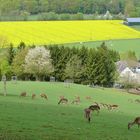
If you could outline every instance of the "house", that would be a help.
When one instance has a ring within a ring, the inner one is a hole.
[[[128,65],[127,61],[120,61],[116,62],[116,67],[119,75],[119,79],[120,81],[124,81],[135,82],[140,84],[140,63],[136,63],[138,64],[134,67],[128,67]]]
[[[126,18],[126,21],[125,19],[124,24],[131,26],[136,25],[140,25],[140,18]]]
[[[140,66],[138,66],[133,68],[132,67],[132,71],[135,73],[136,73],[140,74]]]
[[[118,61],[117,63],[116,61],[116,66],[119,73],[121,73],[128,65],[126,61]]]
[[[136,80],[136,74],[132,72],[132,70],[127,67],[120,73],[120,77],[123,77],[121,78],[126,77],[127,77],[134,80],[135,78]]]

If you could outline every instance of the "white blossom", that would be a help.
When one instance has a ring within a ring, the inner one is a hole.
[[[25,58],[25,62],[24,69],[25,67],[25,72],[33,74],[36,76],[40,76],[42,74],[46,74],[51,72],[52,71],[52,67],[50,55],[50,51],[46,49],[43,47],[35,47],[37,48],[30,49],[26,57]]]

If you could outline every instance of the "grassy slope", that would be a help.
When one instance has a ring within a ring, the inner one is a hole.
[[[139,104],[133,103],[129,103],[128,100],[129,98],[134,99],[140,99],[139,96],[130,95],[125,93],[121,93],[111,89],[104,89],[106,90],[99,89],[95,89],[80,85],[73,85],[69,88],[66,88],[63,83],[59,83],[51,84],[53,83],[25,82],[20,82],[16,85],[9,82],[7,85],[8,87],[8,92],[9,96],[6,97],[0,96],[0,131],[0,138],[5,137],[5,140],[18,140],[22,139],[33,140],[69,140],[73,139],[80,140],[132,140],[139,140],[140,135],[139,130],[135,125],[129,132],[127,129],[127,123],[135,117],[139,115],[139,111],[140,109]],[[107,103],[114,104],[118,104],[119,108],[118,113],[114,111],[110,112],[104,109],[103,109],[98,117],[94,112],[93,114],[92,121],[89,125],[83,117],[83,109],[89,106],[94,101]],[[79,105],[57,105],[58,99],[62,94],[70,100],[73,99],[75,95],[80,95],[82,103]],[[35,100],[31,100],[31,93],[35,93],[38,94],[43,93],[47,93],[49,100],[45,101],[38,96]],[[22,99],[17,96],[20,93],[26,90],[28,93],[28,97]],[[88,102],[85,98],[85,96],[91,96],[92,100]],[[2,93],[2,83],[0,83],[0,90]]]
[[[129,50],[135,51],[139,59],[140,57],[140,39],[130,39],[128,40],[115,40],[105,41],[107,45],[110,49],[113,49],[119,51],[121,53],[125,52]],[[101,45],[102,41],[98,41],[96,42],[86,42],[81,44],[79,43],[67,44],[65,45],[71,47],[74,46],[80,47],[84,45],[85,46],[90,48],[95,47],[97,47]]]
[[[137,30],[140,31],[140,25],[136,25],[138,26],[132,26],[132,28]]]

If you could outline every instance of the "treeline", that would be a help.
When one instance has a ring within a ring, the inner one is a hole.
[[[97,15],[97,14],[101,15],[106,13],[108,11],[113,15],[117,15],[120,13],[121,13],[126,16],[140,16],[140,1],[138,0],[0,0],[0,19],[3,20],[13,19],[14,20],[27,20],[30,15],[37,15],[40,17],[41,15],[39,14],[42,14],[52,12],[59,15],[64,14],[78,14],[76,13],[89,14],[87,15],[93,14]],[[35,16],[35,19],[38,19],[38,17],[36,18]]]
[[[33,72],[37,69],[34,68],[36,67],[32,65],[31,58],[29,62],[27,59],[31,56],[26,57],[29,51],[29,49],[31,53],[31,49],[35,48],[35,46],[26,47],[25,43],[21,43],[17,48],[13,48],[12,44],[9,49],[8,47],[6,58],[2,60],[1,59],[0,75],[6,74],[7,77],[10,81],[11,77],[11,76],[15,75],[17,76],[19,80],[44,80],[49,81],[50,77],[51,76],[55,77],[57,81],[63,81],[67,79],[72,79],[76,83],[88,84],[92,84],[104,86],[112,86],[115,81],[117,77],[117,73],[115,63],[116,61],[120,60],[120,57],[118,52],[108,49],[104,42],[103,44],[102,42],[101,46],[96,49],[92,48],[92,49],[85,48],[84,46],[80,48],[73,47],[73,48],[66,47],[62,46],[61,47],[55,46],[44,46],[47,51],[49,49],[51,62],[54,70],[47,73],[45,72],[48,71],[48,65],[46,71],[43,70],[43,66],[41,68],[39,72]],[[28,65],[28,68],[25,72],[25,57],[27,62],[30,63],[31,61],[31,65]],[[38,63],[40,63],[45,64],[44,60],[41,58],[42,61]],[[31,57],[36,54],[32,53]],[[33,69],[29,68],[33,66]],[[36,64],[37,60],[35,60]],[[45,57],[48,58],[50,57]],[[48,61],[47,59],[46,62]],[[41,72],[42,69],[43,71]]]

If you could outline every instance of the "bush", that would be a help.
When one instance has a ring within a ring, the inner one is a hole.
[[[61,14],[60,17],[61,20],[70,20],[71,18],[70,14]]]
[[[26,11],[21,11],[20,15],[22,19],[22,20],[27,21],[29,16],[30,16],[30,13]]]
[[[58,20],[58,15],[57,14],[53,12],[48,12],[50,13],[44,13],[40,14],[38,20]]]
[[[83,13],[76,13],[78,14],[74,14],[72,17],[73,20],[83,20],[84,18]]]

